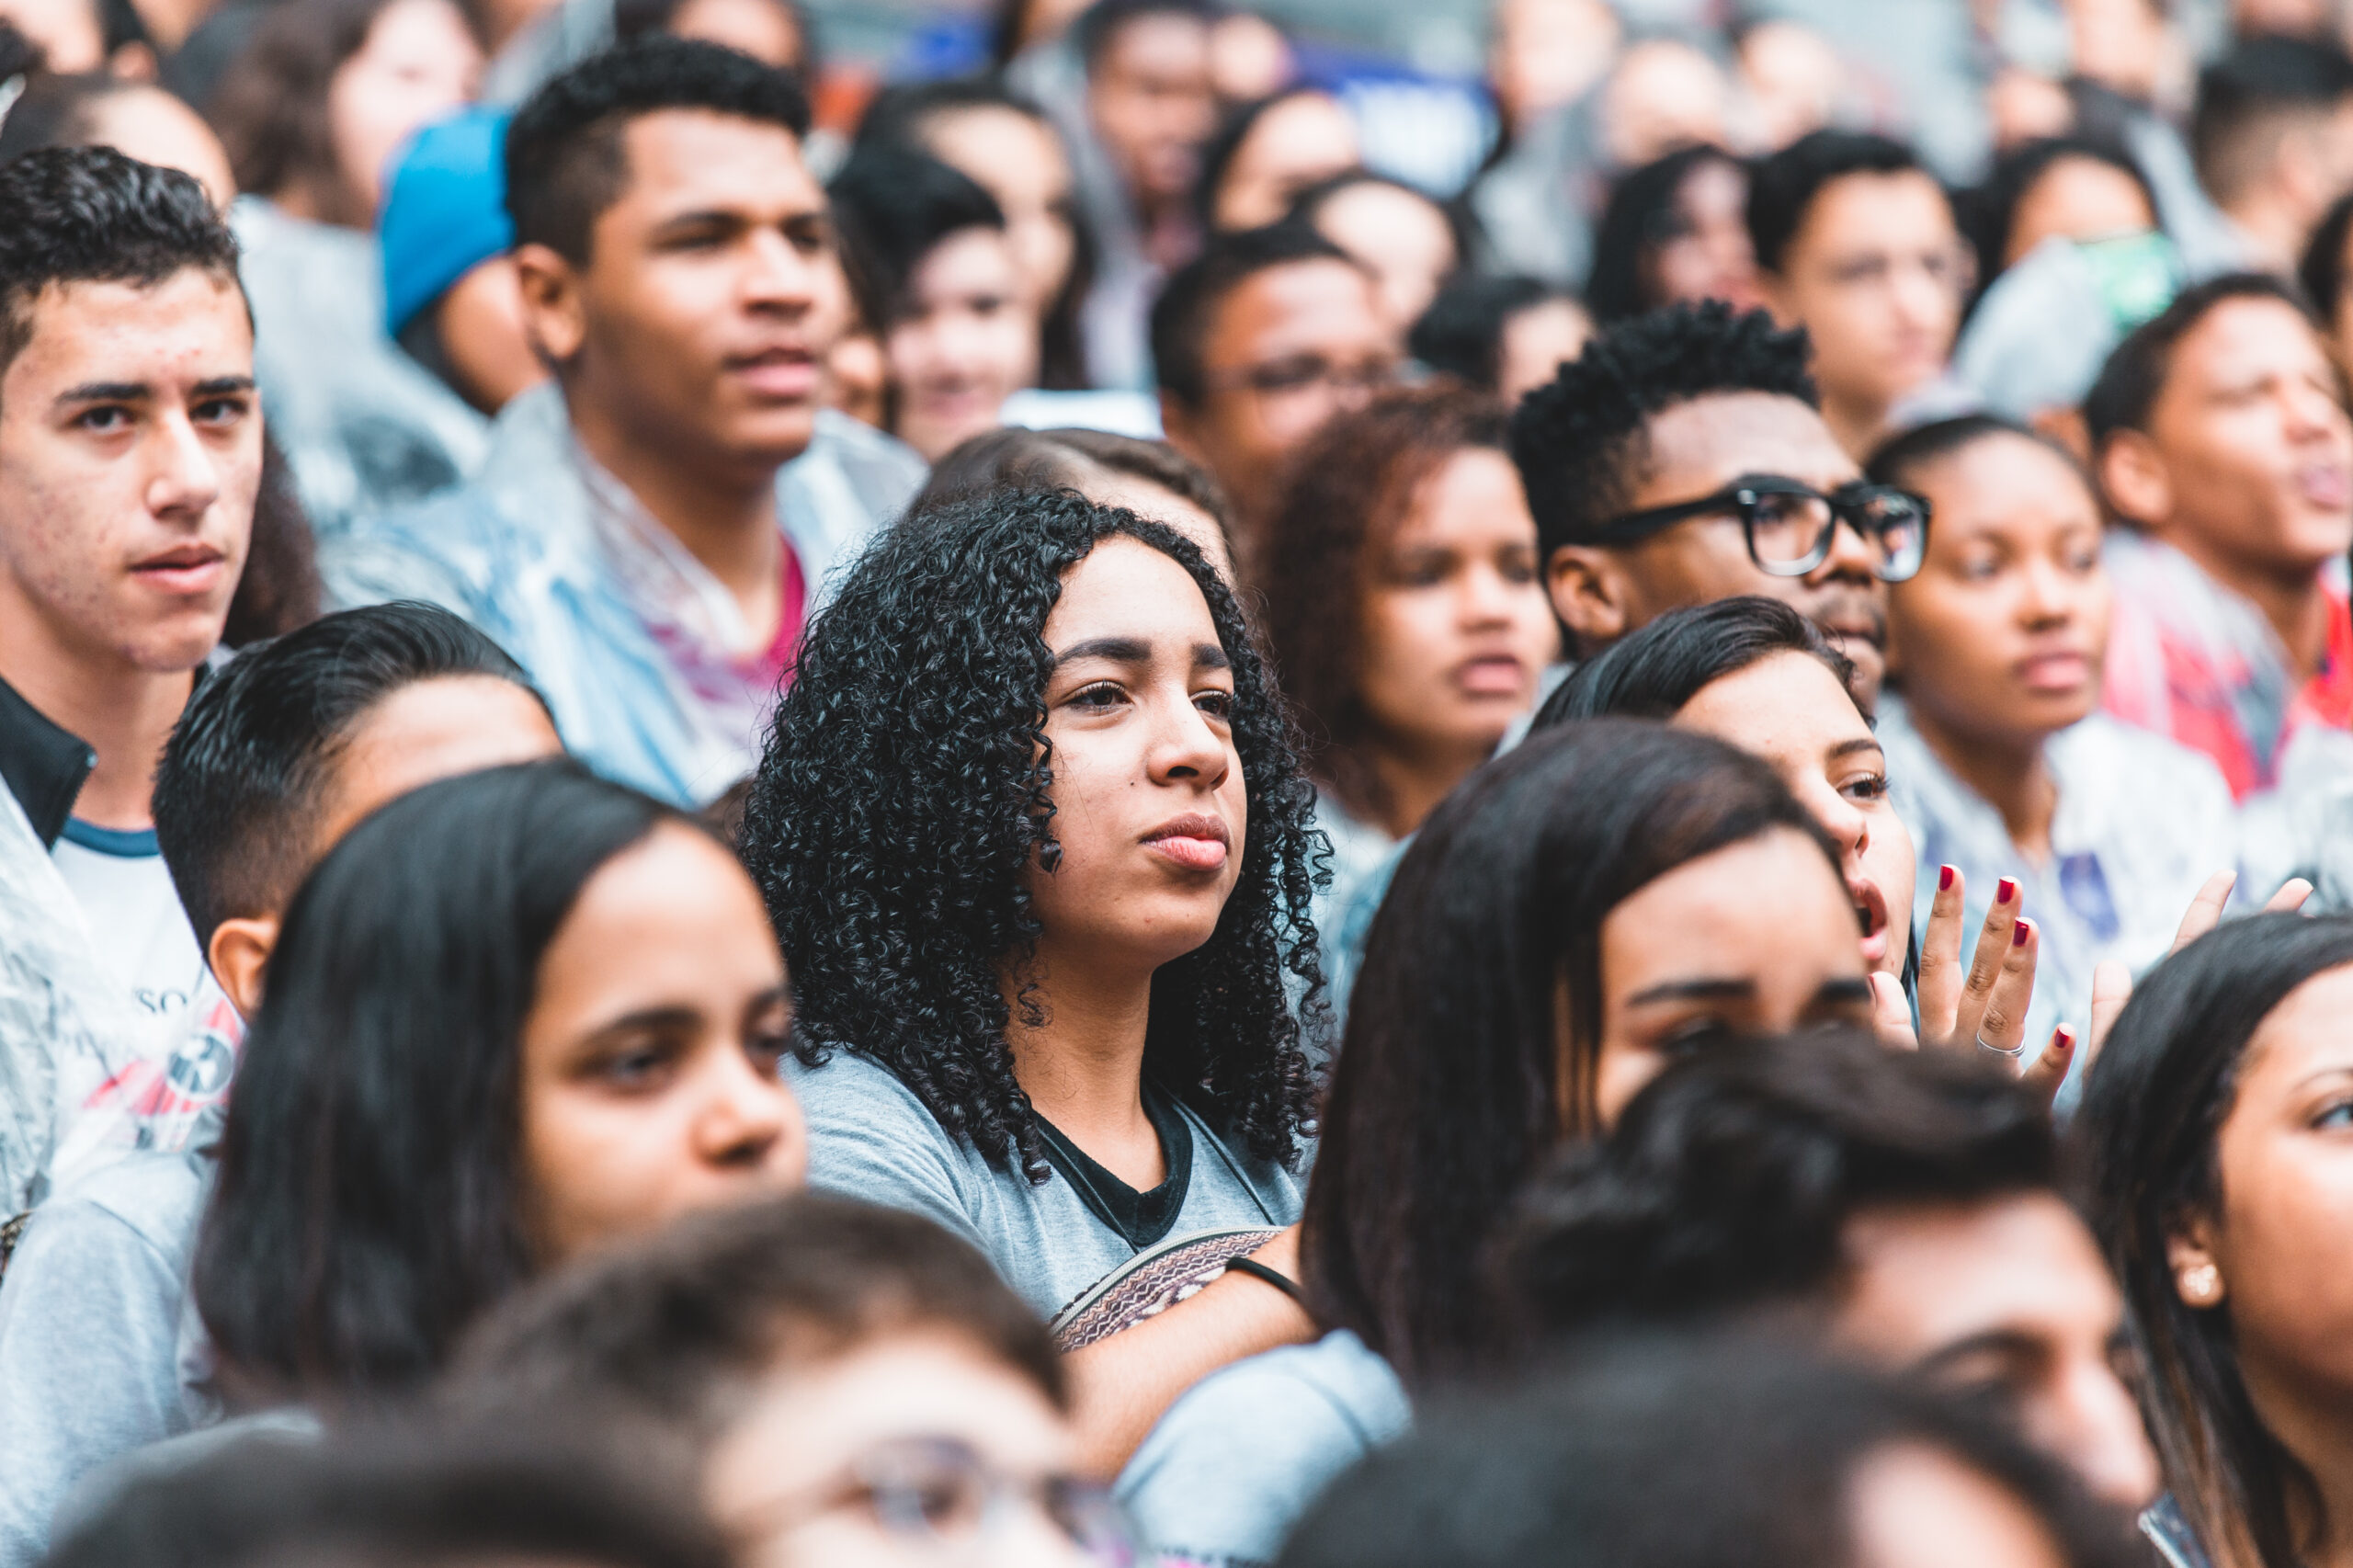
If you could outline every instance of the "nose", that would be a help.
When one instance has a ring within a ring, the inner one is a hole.
[[[2290,386],[2283,401],[2283,415],[2290,439],[2301,441],[2314,439],[2346,428],[2348,416],[2341,404],[2324,390],[2299,381]]]
[[[1870,846],[1870,820],[1863,812],[1829,784],[1827,778],[1804,779],[1797,791],[1802,801],[1841,850],[1848,871],[1859,874],[1862,859]]]
[[[1464,574],[1458,599],[1460,618],[1465,627],[1484,628],[1508,622],[1515,591],[1503,574],[1489,564],[1480,564]]]
[[[2161,1488],[2160,1471],[2133,1398],[2104,1358],[2088,1358],[2058,1390],[2049,1448],[2055,1453],[2072,1460],[2083,1482],[2096,1496],[2134,1511],[2147,1505]]]
[[[745,268],[743,279],[745,301],[753,307],[788,311],[796,313],[809,309],[816,301],[820,271],[825,262],[804,256],[784,234],[771,228],[756,232],[752,240],[752,259]]]
[[[157,422],[149,450],[152,463],[143,498],[152,515],[192,523],[201,518],[221,494],[222,483],[219,459],[183,409],[167,409]]]
[[[716,1072],[710,1092],[699,1108],[692,1130],[698,1155],[706,1165],[715,1169],[772,1175],[795,1187],[802,1178],[806,1157],[805,1125],[795,1096],[775,1073],[761,1070],[739,1045],[731,1044],[721,1052],[726,1060]]]
[[[1803,580],[1816,585],[1834,580],[1875,582],[1876,551],[1858,528],[1841,517],[1833,528],[1830,546],[1823,561]]]
[[[1093,1560],[1063,1528],[1053,1523],[1035,1501],[1026,1501],[1006,1510],[1006,1517],[984,1535],[978,1556],[986,1568],[1088,1568]]]
[[[1188,695],[1169,705],[1174,710],[1157,727],[1148,767],[1154,782],[1165,784],[1188,780],[1204,789],[1213,789],[1223,783],[1233,756],[1226,741]]]
[[[2027,562],[2018,608],[2020,621],[2030,628],[2061,625],[2073,619],[2075,595],[2055,563],[2044,558]]]

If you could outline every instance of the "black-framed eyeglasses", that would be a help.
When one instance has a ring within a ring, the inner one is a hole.
[[[1893,486],[1855,482],[1826,494],[1793,479],[1770,475],[1746,475],[1711,495],[1624,515],[1604,523],[1587,538],[1597,544],[1633,544],[1687,519],[1711,515],[1738,518],[1753,562],[1769,575],[1797,577],[1812,573],[1828,558],[1840,522],[1853,528],[1871,551],[1873,574],[1885,583],[1904,582],[1916,574],[1923,560],[1931,513],[1927,498]]]

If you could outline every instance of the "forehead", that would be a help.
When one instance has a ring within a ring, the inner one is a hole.
[[[2282,300],[2265,297],[2228,299],[2207,312],[2179,338],[2169,359],[2160,396],[2178,391],[2194,395],[2214,381],[2270,373],[2333,373],[2318,335],[2301,312]]]
[[[1770,758],[1797,754],[1811,755],[1826,746],[1872,735],[1849,693],[1826,666],[1813,656],[1793,651],[1777,653],[1708,683],[1677,715],[1677,725],[1715,735],[1744,750]]]
[[[1061,648],[1075,642],[1108,637],[1130,638],[1154,643],[1219,645],[1219,638],[1205,599],[1188,572],[1173,558],[1132,538],[1115,536],[1105,540],[1064,574],[1061,594],[1043,629],[1049,647]]]
[[[2261,1022],[2252,1035],[2238,1071],[2240,1104],[2289,1089],[2312,1075],[2353,1071],[2353,1028],[2345,1021],[2353,1015],[2353,965],[2321,971],[2294,988]]]
[[[1921,170],[1903,170],[1891,173],[1863,171],[1839,176],[1822,184],[1807,205],[1791,244],[1793,251],[1813,244],[1853,244],[1867,237],[1882,241],[1918,238],[1924,232],[1942,236],[1953,231],[1953,218],[1949,201],[1934,177]]]
[[[1795,397],[1745,391],[1702,395],[1673,404],[1652,416],[1644,426],[1646,460],[1637,483],[1637,506],[1699,496],[1746,474],[1777,474],[1828,490],[1859,477],[1859,471],[1833,437],[1818,413]]]
[[[1211,368],[1292,353],[1321,351],[1349,355],[1387,348],[1388,339],[1378,314],[1372,282],[1353,264],[1325,256],[1259,268],[1229,290],[1213,311],[1204,346],[1206,361]]]
[[[704,109],[663,109],[632,118],[623,128],[620,140],[626,174],[614,209],[628,209],[656,222],[665,215],[690,211],[721,210],[789,214],[823,209],[824,195],[804,163],[799,139],[783,126]]]
[[[2107,1336],[2120,1322],[2121,1301],[2086,1225],[2064,1202],[2050,1191],[2028,1190],[1969,1204],[1884,1205],[1864,1210],[1849,1219],[1842,1240],[1847,1265],[1847,1297],[1842,1312],[1847,1337],[1893,1358],[1914,1359],[1988,1332],[2004,1331],[2054,1337]]]
[[[1099,62],[1100,69],[1158,76],[1207,70],[1211,38],[1207,24],[1196,17],[1170,12],[1157,12],[1140,16],[1121,25],[1104,41]]]
[[[2037,441],[2009,433],[1987,437],[1927,463],[1905,476],[1905,485],[1930,500],[1934,518],[1929,536],[1930,548],[1960,532],[1995,526],[2028,514],[2086,520],[2098,527],[2098,512],[2086,479],[2065,459]]]
[[[23,324],[23,343],[0,377],[0,401],[35,387],[47,395],[68,386],[100,381],[171,384],[251,374],[253,329],[243,292],[233,280],[191,267],[153,284],[88,280],[49,283],[28,301],[12,302],[8,314]]]
[[[1774,827],[1753,838],[1729,845],[1677,866],[1636,890],[1605,915],[1602,936],[1603,973],[1613,991],[1634,991],[1663,978],[1700,974],[1721,979],[1747,977],[1772,990],[1789,986],[1810,994],[1825,980],[1863,974],[1854,909],[1836,869],[1816,844],[1794,828]],[[1773,901],[1759,901],[1755,890],[1767,885],[1776,890]]]

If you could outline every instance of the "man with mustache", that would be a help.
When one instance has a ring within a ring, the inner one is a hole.
[[[262,463],[262,417],[253,381],[253,330],[238,275],[236,243],[196,180],[101,148],[39,150],[0,168],[0,1219],[30,1197],[60,1129],[36,1102],[46,1089],[64,1114],[129,1051],[166,1042],[204,971],[203,960],[155,842],[150,790],[157,759],[222,633],[247,551]]]
[[[718,45],[663,37],[596,56],[547,85],[517,111],[506,145],[506,190],[527,334],[554,378],[507,404],[483,470],[464,489],[383,520],[328,566],[331,584],[347,603],[416,597],[446,605],[490,634],[529,672],[575,752],[604,772],[683,805],[708,802],[750,772],[767,717],[827,569],[920,483],[921,465],[888,438],[823,410],[825,356],[847,319],[847,294],[824,192],[801,155],[810,108],[792,76]]]
[[[1764,311],[1737,314],[1719,301],[1674,307],[1617,325],[1523,401],[1513,420],[1513,453],[1538,523],[1544,580],[1574,657],[1586,658],[1671,609],[1745,594],[1785,600],[1821,626],[1856,665],[1857,699],[1868,710],[1875,704],[1884,667],[1886,583],[1917,569],[1920,529],[1899,498],[1860,483],[1860,472],[1824,423],[1803,331],[1779,331]]]

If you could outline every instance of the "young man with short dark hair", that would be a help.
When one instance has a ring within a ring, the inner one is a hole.
[[[596,55],[548,84],[517,111],[506,142],[506,176],[527,330],[554,381],[515,397],[500,416],[486,462],[468,486],[372,526],[329,576],[347,603],[420,597],[458,610],[515,655],[546,695],[573,750],[605,772],[676,803],[703,804],[749,773],[779,688],[829,571],[920,483],[921,466],[888,437],[821,410],[825,359],[848,307],[824,195],[801,156],[810,109],[793,77],[721,46],[663,36]],[[832,449],[821,476],[787,470],[817,444]],[[866,505],[829,506],[853,491]]]
[[[1909,147],[1886,136],[1820,130],[1760,160],[1752,172],[1746,216],[1762,289],[1778,318],[1806,329],[1813,348],[1813,372],[1821,390],[1823,417],[1848,454],[1861,461],[1897,421],[1897,406],[1943,374],[1957,332],[1972,265],[1948,196]]]
[[[2191,288],[2118,347],[2083,403],[2097,480],[2106,503],[2129,527],[2110,530],[2106,557],[2116,593],[2102,699],[2110,712],[2208,754],[2241,800],[2283,782],[2297,741],[2310,731],[2315,759],[2353,722],[2353,619],[2340,572],[2353,540],[2353,428],[2344,383],[2322,327],[2293,287],[2263,273],[2227,274]]]
[[[1834,438],[1820,412],[1803,332],[1780,332],[1762,311],[1737,315],[1720,302],[1672,308],[1613,326],[1522,402],[1513,419],[1512,451],[1539,528],[1545,584],[1576,656],[1585,658],[1670,609],[1751,593],[1783,599],[1813,619],[1856,665],[1859,702],[1874,704],[1884,668],[1886,582],[1908,576],[1919,564],[1902,498],[1862,484],[1859,468]]]
[[[127,1059],[165,1046],[202,973],[202,960],[153,839],[149,783],[165,738],[219,642],[248,547],[262,465],[262,423],[253,381],[253,336],[232,235],[196,181],[100,148],[39,150],[0,167],[0,1074],[15,1113],[0,1132],[0,1211],[13,1212],[35,1193],[73,1109]]]
[[[1282,224],[1220,237],[1171,279],[1152,312],[1151,333],[1164,426],[1172,444],[1211,472],[1237,511],[1245,559],[1252,529],[1264,526],[1279,502],[1283,472],[1290,458],[1335,414],[1359,406],[1395,377],[1402,350],[1381,314],[1373,280],[1361,266],[1305,225]]]
[[[2238,265],[2291,278],[2313,229],[2337,198],[2353,187],[2353,61],[2336,44],[2305,38],[2259,35],[2238,42],[2202,71],[2188,137],[2198,180],[2227,222],[2239,248]]]
[[[1662,1328],[1737,1318],[1802,1325],[1839,1353],[1995,1402],[2037,1446],[2073,1466],[2092,1492],[2134,1509],[2152,1501],[2161,1480],[2132,1397],[2113,1369],[2125,1335],[2123,1303],[2091,1232],[2061,1194],[2057,1143],[2046,1114],[2006,1075],[1934,1052],[1895,1052],[1866,1035],[1816,1035],[1746,1042],[1698,1054],[1643,1090],[1606,1139],[1572,1153],[1531,1188],[1511,1247],[1518,1312],[1539,1341],[1610,1328]]]

